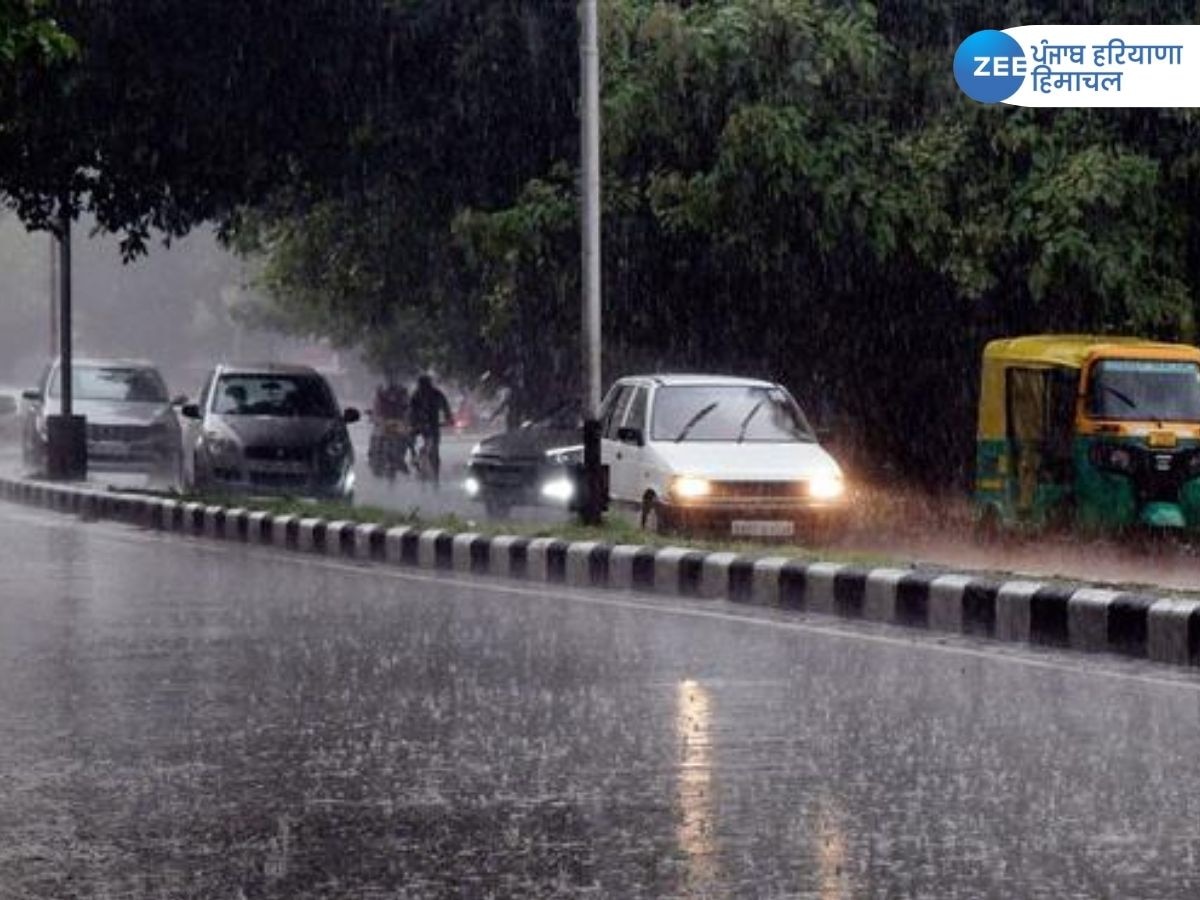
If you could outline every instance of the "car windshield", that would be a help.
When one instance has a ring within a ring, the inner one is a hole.
[[[800,409],[786,392],[777,387],[732,385],[728,386],[692,385],[660,388],[655,395],[651,435],[655,441],[807,442],[815,441],[812,430]]]
[[[132,367],[75,365],[72,370],[72,388],[73,400],[98,401],[161,403],[167,402],[167,389],[159,373],[152,368]],[[61,371],[55,368],[49,391],[50,397],[59,397],[61,392]]]
[[[1089,391],[1089,414],[1095,418],[1121,420],[1143,420],[1200,422],[1200,366],[1192,362],[1108,359],[1100,361],[1093,368]]]
[[[216,384],[213,411],[222,415],[331,418],[336,416],[335,403],[326,383],[319,376],[295,375],[238,374],[222,376]]]

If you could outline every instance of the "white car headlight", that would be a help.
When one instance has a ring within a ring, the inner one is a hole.
[[[559,476],[548,480],[541,485],[540,493],[544,499],[560,503],[568,503],[573,498],[575,491],[575,486],[570,478]]]
[[[465,493],[470,497],[474,498],[480,493],[481,485],[478,479],[473,476],[469,476],[464,481],[463,486]]]
[[[712,492],[712,484],[708,479],[692,476],[679,476],[672,481],[671,492],[675,497],[683,500],[696,499],[707,496]]]
[[[845,484],[842,475],[835,471],[825,471],[812,478],[809,483],[809,496],[817,500],[834,500],[840,498],[845,492]]]

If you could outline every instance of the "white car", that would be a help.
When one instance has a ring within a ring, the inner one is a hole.
[[[789,537],[800,531],[825,533],[841,524],[846,510],[845,485],[841,467],[820,444],[799,406],[785,388],[770,382],[733,377],[688,375],[657,375],[621,378],[612,386],[601,407],[602,459],[609,468],[610,497],[614,504],[639,510],[643,528],[656,531],[693,526],[718,527],[736,537]]]

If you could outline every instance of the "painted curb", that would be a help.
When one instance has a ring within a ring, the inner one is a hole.
[[[654,547],[461,533],[298,517],[57,484],[0,477],[0,499],[94,519],[119,521],[154,530],[386,564],[583,587],[629,590],[774,607],[917,628],[1091,652],[1108,652],[1180,666],[1200,666],[1200,601],[1167,596],[1133,594],[1094,586],[1017,578],[1005,580],[939,570],[877,568],[671,547]]]

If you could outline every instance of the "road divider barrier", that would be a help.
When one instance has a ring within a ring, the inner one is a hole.
[[[656,547],[512,536],[335,521],[20,479],[0,478],[0,498],[92,519],[114,520],[149,529],[380,564],[591,588],[645,592],[768,607],[1088,652],[1108,652],[1182,666],[1200,666],[1200,601],[1023,577],[1004,578],[923,568],[872,567],[676,547]]]

